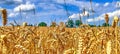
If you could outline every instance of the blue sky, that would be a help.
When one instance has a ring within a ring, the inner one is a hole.
[[[94,22],[98,25],[104,23],[104,16],[106,13],[109,14],[110,20],[110,25],[112,22],[112,20],[115,15],[120,16],[120,4],[120,0],[92,0],[92,6],[95,12],[94,15],[92,15],[91,10],[91,8],[89,0],[66,0],[66,6],[68,10],[69,15],[66,14],[66,12],[64,0],[0,0],[0,9],[4,8],[7,9],[8,13],[8,24],[6,25],[9,25],[9,23],[13,23],[14,20],[18,21],[16,22],[20,24],[23,22],[27,22],[29,24],[38,24],[40,22],[44,22],[48,23],[48,26],[52,21],[56,21],[58,23],[62,21],[62,22],[66,22],[68,19],[72,19],[74,20],[79,19],[79,14],[81,15],[83,23],[86,24],[87,21],[89,24],[93,24]],[[83,14],[83,10],[85,7],[85,14]],[[87,18],[87,14],[91,15],[89,16],[91,17]],[[1,17],[0,20],[0,25],[2,25],[1,21]],[[20,11],[21,8],[21,13]],[[117,5],[118,3],[119,5]]]

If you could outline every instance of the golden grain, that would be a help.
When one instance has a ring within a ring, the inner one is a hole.
[[[74,54],[104,54],[102,53],[111,54],[109,53],[114,54],[115,52],[114,48],[115,49],[119,50],[117,51],[119,54],[120,50],[119,48],[116,48],[115,40],[117,40],[119,44],[119,42],[120,34],[117,35],[118,37],[118,39],[115,38],[116,34],[118,33],[118,31],[120,28],[116,29],[116,31],[114,31],[114,29],[110,27],[111,29],[109,31],[105,28],[104,27],[96,28],[68,28],[64,27],[65,30],[63,31],[59,30],[61,29],[61,25],[59,28],[55,27],[30,27],[28,26],[24,28],[22,27],[14,27],[14,30],[11,30],[12,27],[6,27],[8,26],[3,27],[0,27],[1,31],[0,29],[0,48],[0,53],[11,54],[71,54],[69,53]],[[119,45],[118,47],[120,47]]]
[[[111,40],[110,39],[107,43],[106,47],[108,48],[106,48],[107,54],[111,54],[112,44]]]
[[[113,28],[117,27],[119,19],[116,15],[113,20],[112,25]]]
[[[7,13],[6,9],[3,9],[2,12],[2,21],[4,27],[7,23]]]
[[[107,14],[105,14],[105,21],[108,25],[109,19],[109,15]]]

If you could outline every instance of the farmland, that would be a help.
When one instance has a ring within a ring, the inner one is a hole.
[[[120,52],[120,28],[104,27],[93,27],[75,28],[67,28],[60,26],[62,27],[36,27],[28,26],[24,27],[20,26],[19,27],[11,26],[7,26],[3,27],[0,27],[0,54],[119,54]]]
[[[0,54],[120,54],[120,0],[0,0]]]

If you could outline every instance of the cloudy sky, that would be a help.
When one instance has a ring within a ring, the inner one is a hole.
[[[53,21],[56,21],[58,23],[62,21],[65,22],[69,19],[73,19],[74,20],[79,19],[79,16],[83,17],[82,18],[83,23],[89,22],[87,23],[92,24],[96,23],[98,25],[104,23],[104,16],[106,13],[109,14],[110,20],[109,24],[110,23],[112,22],[113,16],[118,15],[116,16],[120,16],[120,0],[92,0],[92,5],[94,12],[92,15],[91,6],[89,0],[65,0],[67,2],[64,2],[64,0],[4,0],[0,0],[0,9],[4,8],[7,9],[8,13],[8,26],[9,24],[9,23],[13,23],[15,19],[16,22],[17,20],[17,23],[21,24],[23,22],[28,22],[30,24],[38,24],[40,22],[45,22],[49,24]],[[1,16],[0,19],[0,25],[2,25],[1,20]],[[87,17],[88,13],[90,15],[89,18]],[[85,9],[85,13],[83,13],[83,9]],[[67,12],[66,10],[67,8]],[[66,6],[65,4],[66,3]]]

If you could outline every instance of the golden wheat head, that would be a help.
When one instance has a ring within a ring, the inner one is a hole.
[[[2,21],[4,27],[7,23],[7,13],[6,9],[3,9],[2,12]]]
[[[116,28],[115,27],[118,25],[119,18],[116,16],[115,16],[112,23],[112,27]]]
[[[27,26],[27,23],[25,22],[23,22],[23,27]]]
[[[105,14],[105,22],[108,23],[109,21],[109,15],[107,14]]]

